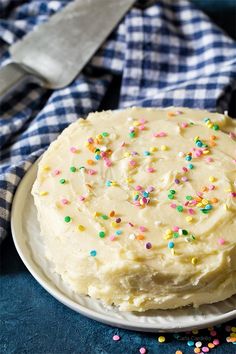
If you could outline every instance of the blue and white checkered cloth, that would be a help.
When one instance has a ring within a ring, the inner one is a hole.
[[[228,109],[229,101],[236,84],[236,44],[229,38],[202,13],[186,0],[159,0],[156,4],[144,10],[134,7],[130,11],[89,63],[84,71],[67,88],[51,91],[29,84],[15,92],[14,97],[0,107],[0,239],[4,238],[9,229],[9,219],[13,195],[20,180],[31,165],[66,126],[78,118],[98,109],[114,75],[122,75],[122,80],[119,104],[119,108],[135,105],[140,106],[187,106],[221,112]],[[22,37],[36,25],[45,21],[54,13],[67,4],[70,0],[34,0],[23,2],[16,0],[0,0],[0,65],[5,65],[9,60],[7,47]]]

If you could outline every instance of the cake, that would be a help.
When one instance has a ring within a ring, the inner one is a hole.
[[[142,108],[133,107],[119,111],[107,111],[92,113],[85,119],[79,119],[68,127],[49,147],[39,162],[37,176],[32,192],[37,210],[45,256],[55,273],[59,275],[65,284],[77,294],[87,295],[108,305],[114,305],[121,311],[145,311],[151,309],[170,309],[191,305],[195,307],[224,300],[236,293],[236,122],[225,114],[211,113],[207,111],[171,107],[166,109]]]

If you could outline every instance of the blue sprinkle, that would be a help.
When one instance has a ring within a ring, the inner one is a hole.
[[[185,158],[185,160],[190,161],[192,160],[192,157],[189,155],[188,154]]]
[[[106,187],[107,185],[108,187],[111,186],[112,182],[111,184],[111,181],[107,181],[106,183]]]
[[[122,230],[116,230],[115,233],[117,235],[121,235],[122,234]]]
[[[198,141],[197,139],[196,144],[198,147],[202,147],[203,145],[203,144],[199,139]]]
[[[96,250],[91,250],[90,252],[90,256],[95,257],[97,254]]]
[[[191,341],[191,340],[187,342],[187,345],[191,347],[194,346],[194,341]]]
[[[145,191],[141,193],[143,194],[142,195],[145,197],[149,197],[149,193]]]
[[[172,249],[173,247],[174,249],[174,242],[172,241],[171,240],[168,244],[168,248]]]
[[[207,122],[211,120],[208,118],[204,118],[204,122]]]
[[[96,154],[95,157],[96,160],[100,160],[101,158],[102,157],[98,154]]]
[[[144,151],[144,155],[147,156],[151,155],[152,154],[148,151]]]
[[[139,196],[138,194],[134,196],[134,199],[135,201],[138,200]]]
[[[193,164],[189,164],[188,167],[189,169],[193,169],[194,167],[194,165]]]
[[[212,205],[208,204],[205,206],[205,209],[210,210],[213,208]]]

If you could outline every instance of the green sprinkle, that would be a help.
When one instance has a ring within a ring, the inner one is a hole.
[[[169,194],[168,197],[170,199],[174,199],[174,195],[173,194]]]
[[[64,179],[60,179],[60,183],[63,184],[67,183],[66,182],[66,180]]]
[[[188,236],[192,239],[191,240],[195,241],[194,240],[196,239],[194,235],[191,234],[191,235]]]
[[[209,213],[209,210],[207,209],[199,209],[205,214]]]
[[[105,236],[105,232],[104,231],[100,231],[99,233],[99,237],[102,238],[106,237]]]
[[[76,167],[75,166],[71,166],[70,169],[71,172],[76,172]]]
[[[188,165],[189,169],[193,169],[194,167],[194,165],[192,164],[190,164]]]
[[[170,190],[169,193],[174,195],[176,192],[175,190]]]
[[[96,250],[91,250],[90,252],[90,256],[95,257],[97,254]]]
[[[109,133],[105,132],[104,133],[103,131],[102,136],[105,137],[109,136]]]
[[[101,218],[105,220],[109,219],[108,218],[108,216],[106,215],[101,215]]]
[[[183,206],[177,206],[177,208],[176,208],[179,212],[183,212],[183,208],[184,210]]]
[[[80,169],[85,169],[85,167],[84,166],[80,166],[79,169],[82,170]]]
[[[100,149],[98,148],[96,148],[95,153],[98,152],[100,152]]]
[[[193,199],[192,196],[186,196],[186,200],[192,200]]]
[[[215,124],[213,126],[213,130],[216,130],[214,131],[219,130],[219,125]]]
[[[176,232],[174,232],[173,235],[174,238],[178,238],[179,236],[180,235]]]
[[[65,222],[68,223],[71,221],[71,217],[70,216],[66,216],[64,219]]]
[[[182,230],[182,234],[186,236],[187,234],[188,236],[188,231],[184,229]]]
[[[135,137],[135,132],[130,132],[129,135],[132,139],[133,138]]]

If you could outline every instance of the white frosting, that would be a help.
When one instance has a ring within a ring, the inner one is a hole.
[[[150,309],[174,308],[191,304],[197,306],[222,300],[236,293],[236,185],[236,146],[235,141],[236,123],[229,117],[204,111],[181,108],[158,109],[133,108],[120,111],[110,111],[90,114],[86,120],[81,119],[70,125],[48,149],[40,160],[37,178],[32,191],[36,205],[47,258],[54,264],[55,270],[76,293],[87,294],[108,304],[118,305],[121,311],[144,311]],[[144,200],[142,194],[153,189],[154,188]],[[189,153],[193,153],[191,161],[186,160]],[[177,206],[183,206],[183,212],[177,210]],[[101,231],[105,232],[105,237],[98,236]],[[105,132],[109,136],[96,137]],[[214,124],[219,126],[220,130],[214,130]],[[95,143],[87,143],[91,137]],[[67,215],[72,219],[65,223]],[[92,152],[99,147],[100,153]],[[175,191],[173,200],[170,191]],[[76,171],[72,172],[70,167],[75,167]],[[109,214],[115,210],[115,217]],[[64,178],[65,184],[59,183]],[[211,121],[205,122],[206,117]]]

